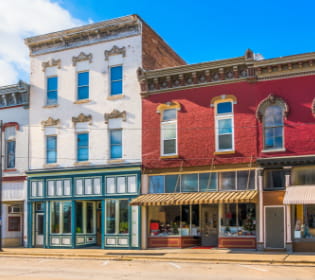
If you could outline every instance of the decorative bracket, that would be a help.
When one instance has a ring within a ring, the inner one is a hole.
[[[93,57],[92,53],[86,54],[83,52],[82,52],[77,56],[73,56],[72,59],[72,65],[75,66],[78,62],[88,60],[90,64],[92,61],[92,57]]]
[[[51,117],[50,117],[45,121],[43,121],[41,122],[42,126],[46,127],[49,126],[56,126],[60,123],[60,119],[54,119]]]
[[[62,68],[61,67],[61,59],[53,59],[50,61],[42,62],[42,71],[45,72],[46,68],[50,67],[57,66],[58,69]]]
[[[92,120],[92,116],[90,115],[85,115],[82,113],[81,113],[77,116],[79,117],[72,117],[72,121],[73,123],[86,122],[91,122]]]
[[[115,109],[110,113],[105,113],[104,115],[105,123],[108,124],[110,118],[111,119],[118,118],[122,118],[123,121],[126,121],[126,111],[123,111],[121,112]]]
[[[110,56],[115,55],[122,54],[123,57],[127,56],[126,55],[126,48],[124,47],[119,48],[119,47],[115,45],[109,50],[105,50],[104,54],[105,56],[105,60],[108,61],[109,57]]]

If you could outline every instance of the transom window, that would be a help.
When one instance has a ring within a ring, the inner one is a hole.
[[[110,88],[111,95],[118,95],[123,93],[123,87],[122,89],[123,83],[123,69],[122,65],[118,66],[115,66],[110,68],[111,90]]]
[[[163,156],[172,155],[176,155],[177,153],[177,109],[167,109],[162,112],[161,133],[161,153]]]
[[[264,131],[264,149],[274,149],[283,148],[283,110],[281,106],[276,105],[272,105],[272,106],[267,107],[264,113],[263,123]]]
[[[89,97],[89,72],[87,71],[83,72],[80,72],[79,71],[77,80],[78,86],[78,100],[84,99],[88,99]]]
[[[234,136],[233,113],[233,105],[231,101],[227,102],[221,102],[216,104],[216,117],[215,115],[216,121],[216,151],[220,152],[221,151],[229,151],[234,150]]]
[[[57,104],[58,94],[57,95],[58,89],[58,79],[55,75],[54,77],[48,77],[47,80],[47,105],[52,105]]]

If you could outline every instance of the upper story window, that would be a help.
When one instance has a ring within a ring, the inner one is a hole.
[[[270,170],[265,170],[264,179],[264,189],[267,190],[284,189],[285,187],[285,171],[282,169],[272,169]]]
[[[57,136],[53,135],[48,135],[50,136],[46,136],[46,163],[49,164],[56,163],[57,161]]]
[[[122,129],[111,129],[109,130],[110,134],[110,158],[113,159],[118,159],[122,158]]]
[[[77,161],[87,161],[89,158],[89,134],[87,133],[78,133],[77,136]]]
[[[116,95],[121,95],[123,92],[123,66],[121,65],[119,66],[114,66],[110,67],[110,87],[111,85],[110,92],[111,96]]]
[[[308,166],[310,167],[294,168],[292,171],[292,181],[293,185],[315,185],[315,166]]]
[[[47,77],[47,105],[53,105],[58,103],[58,80],[57,76],[52,76],[54,77]]]
[[[216,128],[216,150],[217,152],[226,151],[233,151],[234,149],[234,138],[233,109],[233,105],[232,101],[229,101],[225,102],[221,102],[216,104],[215,124]]]
[[[77,85],[78,87],[77,92],[77,96],[78,100],[87,99],[89,98],[89,72],[87,71],[83,71],[85,72],[81,72],[77,73]]]
[[[8,169],[14,169],[16,166],[16,126],[7,126],[9,127],[5,127],[5,168]]]
[[[177,110],[175,109],[167,109],[169,110],[164,110],[162,115],[161,130],[161,143],[162,149],[161,154],[165,156],[170,155],[176,155],[177,153]]]
[[[256,117],[262,122],[263,136],[263,149],[265,152],[270,151],[284,150],[284,119],[288,113],[288,106],[285,101],[281,98],[273,95],[269,95],[268,97],[261,102],[258,106],[256,113]]]

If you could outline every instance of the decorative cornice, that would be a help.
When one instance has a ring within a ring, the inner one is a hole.
[[[123,111],[121,112],[115,109],[110,113],[105,113],[104,115],[105,123],[108,124],[109,120],[109,119],[118,118],[122,118],[123,121],[126,121],[126,111]]]
[[[225,100],[229,100],[233,101],[233,104],[236,104],[237,103],[237,99],[236,96],[232,95],[222,95],[214,97],[211,99],[210,106],[212,106],[213,107],[215,103],[221,102],[221,101]]]
[[[92,61],[92,57],[93,57],[92,53],[86,54],[83,52],[79,52],[81,53],[77,56],[73,56],[72,59],[72,65],[75,66],[78,62],[88,60],[90,64]]]
[[[61,50],[73,48],[80,46],[89,45],[100,42],[120,39],[126,37],[140,35],[141,33],[141,19],[136,15],[131,15],[123,17],[91,24],[86,25],[38,36],[36,36],[25,39],[25,43],[30,49],[31,56],[54,52]]]
[[[22,81],[20,81],[16,84],[5,86],[0,87],[0,109],[4,108],[13,107],[21,105],[27,106],[29,102],[29,94],[30,86],[26,83]]]
[[[283,116],[286,118],[288,114],[289,110],[288,104],[280,97],[276,96],[272,94],[269,94],[268,97],[263,100],[258,104],[256,112],[256,118],[261,122],[265,111],[267,107],[274,105],[277,105],[282,107],[283,109]]]
[[[120,49],[118,46],[114,45],[111,50],[105,50],[105,52],[104,53],[106,62],[109,58],[109,56],[121,54],[124,58],[126,55],[126,47],[122,47]]]
[[[179,102],[175,101],[170,101],[172,102],[168,102],[158,105],[157,109],[157,113],[160,113],[164,111],[164,110],[175,109],[178,111],[181,109],[181,106]]]
[[[51,117],[49,117],[46,121],[42,121],[41,123],[43,127],[52,126],[56,126],[60,123],[60,119],[54,119]]]
[[[57,66],[58,69],[62,68],[61,67],[61,60],[59,59],[51,59],[50,61],[42,62],[42,71],[45,72],[46,68],[51,67]]]
[[[79,117],[72,117],[72,121],[73,123],[86,122],[90,122],[92,120],[92,116],[90,115],[85,115],[82,113],[81,113],[77,116]]]

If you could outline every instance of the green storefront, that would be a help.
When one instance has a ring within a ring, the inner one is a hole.
[[[140,191],[141,168],[140,164],[116,165],[93,168],[89,167],[37,170],[28,171],[28,247],[61,248],[77,248],[89,246],[96,246],[100,248],[123,248],[136,249],[140,247],[140,211],[138,206],[129,206],[130,201],[139,195]]]

